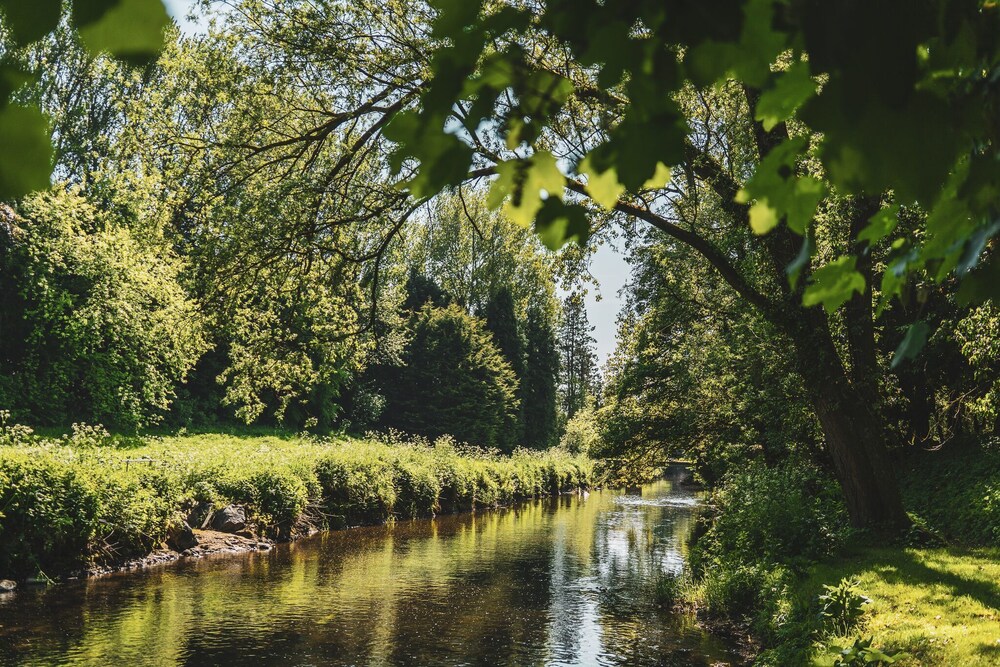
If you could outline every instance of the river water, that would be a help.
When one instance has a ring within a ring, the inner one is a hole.
[[[701,631],[687,618],[658,607],[647,591],[652,577],[682,572],[687,538],[694,525],[698,498],[664,479],[633,493],[606,491],[541,500],[514,508],[327,533],[262,553],[211,557],[47,588],[28,588],[0,597],[0,664],[133,666],[148,665],[582,665],[738,665],[740,660],[723,641]]]

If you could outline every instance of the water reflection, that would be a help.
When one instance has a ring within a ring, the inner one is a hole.
[[[685,542],[694,522],[696,499],[663,481],[643,488],[641,497],[604,492],[534,502],[515,509],[331,533],[265,553],[196,561],[47,590],[23,591],[0,606],[0,663],[43,665],[588,665],[683,665],[738,664],[723,643],[655,605],[643,592],[650,577],[683,569]]]

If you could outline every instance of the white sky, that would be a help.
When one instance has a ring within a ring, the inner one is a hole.
[[[619,297],[618,292],[628,279],[629,268],[623,257],[608,245],[602,245],[594,255],[591,271],[599,284],[599,289],[591,288],[586,298],[589,319],[595,328],[594,335],[597,342],[597,354],[602,365],[614,349],[617,330],[617,316],[620,310],[622,301]],[[197,22],[193,23],[185,18],[196,0],[164,0],[167,8],[184,32],[195,32],[205,29],[205,25]],[[602,297],[599,302],[596,298],[598,294]]]

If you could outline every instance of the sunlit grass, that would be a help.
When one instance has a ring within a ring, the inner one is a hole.
[[[799,590],[805,599],[819,594],[823,583],[835,583],[843,578],[858,580],[861,591],[872,599],[861,626],[851,637],[832,638],[828,643],[847,645],[857,636],[874,637],[873,645],[882,649],[903,650],[909,655],[895,663],[902,666],[939,665],[971,667],[1000,665],[1000,549],[904,549],[875,548],[863,551],[848,559],[818,565]],[[833,665],[834,655],[819,655],[814,662],[818,665]]]

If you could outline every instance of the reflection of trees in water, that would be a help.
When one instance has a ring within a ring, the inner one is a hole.
[[[640,604],[642,579],[653,572],[668,571],[691,524],[689,512],[671,508],[625,507],[613,503],[611,494],[594,494],[586,500],[575,496],[531,503],[512,511],[440,518],[433,522],[400,522],[394,526],[333,533],[269,553],[190,562],[137,575],[106,579],[38,594],[19,594],[18,603],[0,608],[0,662],[32,661],[37,664],[223,664],[228,666],[277,664],[521,664],[551,661],[591,661],[598,651],[610,661],[617,655],[619,664],[660,664],[654,645],[671,641],[670,619]]]

